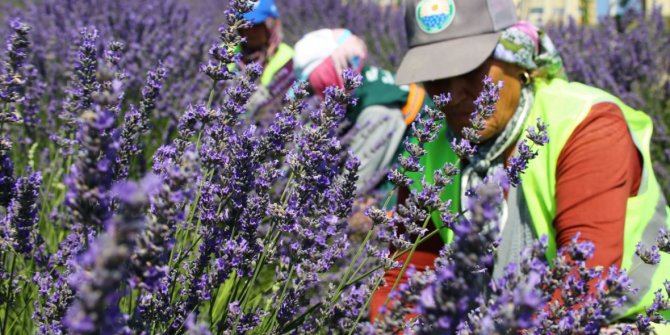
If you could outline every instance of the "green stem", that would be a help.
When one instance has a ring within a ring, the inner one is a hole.
[[[419,244],[415,242],[412,246],[411,250],[402,267],[400,272],[397,277],[392,287],[391,292],[395,291],[401,280],[406,270],[409,265],[411,259]],[[424,221],[422,226],[422,230],[425,230],[427,226],[430,219],[430,215],[428,215]],[[383,306],[387,305],[390,299],[390,295],[384,300]],[[431,212],[433,211],[428,211]]]
[[[270,333],[269,331],[275,323],[276,317],[286,297],[285,294],[287,289],[290,284],[294,269],[293,264],[290,264],[289,274],[283,287],[280,296],[279,303],[275,305],[271,317],[265,327],[262,333]]]
[[[304,319],[309,312],[322,305],[322,302],[318,302],[309,308],[305,312],[285,326],[281,329],[280,333],[284,331],[297,324],[300,320]],[[371,274],[383,268],[383,265],[379,265],[350,281],[344,285],[343,290],[347,289],[347,288],[361,280],[367,277]],[[418,239],[416,243],[420,245],[430,238],[436,235],[441,229],[444,229],[448,227],[442,227],[439,229],[437,229],[429,233],[422,238]],[[411,249],[407,249],[400,252],[396,252],[391,256],[394,260],[407,253]],[[379,280],[374,286],[373,293],[381,283]],[[458,214],[462,216],[462,212]]]
[[[340,294],[343,290],[344,285],[348,280],[351,272],[358,259],[359,259],[365,246],[371,237],[374,229],[371,227],[365,237],[363,241],[359,247],[353,259],[350,263],[340,283],[336,289],[334,294],[330,301],[331,304],[335,302],[339,298]]]
[[[240,306],[246,307],[246,299],[251,286],[256,280],[262,268],[264,262],[267,255],[266,251],[264,250],[257,262],[252,278],[246,282],[242,291],[240,298]],[[280,236],[280,232],[278,232],[272,240],[271,245],[272,246],[274,245]],[[263,244],[266,245],[268,244]]]
[[[131,288],[129,297],[127,297],[127,306],[128,312],[127,310],[128,315],[131,315],[132,309],[132,303],[133,291]]]
[[[357,275],[367,263],[369,258],[365,258],[367,259],[364,259],[354,272],[352,275],[352,277]]]
[[[235,277],[233,280],[232,291],[228,296],[224,305],[224,310],[222,314],[223,316],[228,315],[229,311],[229,306],[231,302],[235,301],[233,297],[237,294],[238,284],[239,277],[235,273]]]
[[[214,294],[212,295],[213,299],[211,299],[209,306],[208,315],[209,313],[210,324],[212,325],[214,324],[214,320],[213,311],[215,304],[217,300],[220,289],[220,287],[216,287],[218,288],[215,288]]]
[[[10,303],[12,301],[11,294],[11,286],[13,282],[14,273],[16,261],[16,255],[12,255],[12,262],[10,268],[10,274],[9,279],[7,283],[6,296],[4,315],[4,318],[2,328],[2,334],[6,334],[8,319],[9,315]]]
[[[368,231],[364,239],[361,243],[353,259],[350,263],[340,283],[335,291],[333,297],[330,302],[331,304],[335,302],[337,298],[339,298],[343,285],[346,283],[352,270],[354,265],[356,264],[366,245],[371,238],[375,227],[371,227]],[[395,186],[389,193],[386,198],[384,205],[382,206],[382,210],[386,210],[387,207],[396,189]]]
[[[348,282],[348,283],[344,285],[342,289],[345,290],[352,285],[367,277],[373,273],[379,270],[383,269],[384,265],[378,265],[370,270]],[[308,312],[313,310],[322,304],[322,302],[318,302],[310,307],[306,312],[302,314],[297,318],[293,320],[288,324],[282,328],[282,331],[289,329],[292,326],[296,324],[307,315]],[[439,228],[432,231],[421,238],[417,239],[415,243],[416,245],[420,245],[432,237],[439,233],[440,230],[449,228],[445,226]],[[395,260],[410,251],[410,248],[402,251],[397,251],[390,257]],[[373,287],[372,292],[375,292],[380,284],[381,284],[381,280],[378,280]],[[459,217],[465,213],[465,211],[462,211],[456,216]],[[360,320],[360,312],[359,314],[358,320]],[[356,325],[354,323],[354,328]]]
[[[292,182],[294,177],[294,173],[292,171],[291,174],[290,173],[289,178],[280,198],[280,202],[284,204],[285,204],[286,199],[288,194],[288,191]]]
[[[206,107],[206,108],[208,111],[211,107],[216,89],[216,84],[217,86],[218,82],[217,80],[214,80],[211,88],[210,91]]]
[[[357,325],[358,325],[363,314],[361,312],[367,309],[372,299],[373,295],[374,294],[370,294],[366,300],[365,304],[362,306],[355,321],[349,331],[348,334],[349,335],[353,334],[354,330],[355,330]],[[374,286],[375,288],[379,286],[381,283],[384,277],[380,277],[377,281]],[[386,305],[386,302],[383,304]]]
[[[349,286],[355,283],[368,276],[372,273],[383,268],[383,265],[379,265],[363,274],[351,281],[345,286],[345,290]],[[439,233],[440,230],[449,228],[445,226],[443,226],[438,229],[432,231],[416,241],[417,244],[420,245],[432,237]],[[410,251],[410,249],[407,249],[400,252],[396,251],[391,258],[395,260],[396,259]],[[461,211],[457,217],[461,216],[466,211]]]

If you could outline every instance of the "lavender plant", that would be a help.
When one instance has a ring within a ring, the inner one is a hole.
[[[152,114],[152,127],[141,131],[149,134],[149,139],[140,146],[150,149],[131,153],[138,168],[131,168],[130,173],[137,173],[132,177],[137,177],[147,170],[153,152],[161,145],[169,142],[174,135],[180,114],[190,103],[205,98],[209,90],[198,72],[198,65],[206,58],[206,41],[211,35],[205,30],[213,16],[195,16],[189,7],[177,1],[121,2],[69,0],[65,2],[55,1],[27,1],[21,6],[3,5],[4,12],[11,13],[33,28],[31,38],[34,46],[24,71],[31,79],[26,89],[23,118],[26,124],[22,138],[45,141],[44,137],[50,136],[53,141],[69,123],[67,115],[76,118],[72,99],[83,87],[69,79],[83,74],[70,65],[81,60],[81,50],[72,47],[71,41],[81,39],[81,29],[94,27],[96,36],[90,41],[89,50],[99,56],[104,55],[104,60],[96,60],[99,64],[88,64],[93,67],[107,63],[123,71],[117,79],[124,81],[124,107],[134,103],[143,115]],[[163,94],[151,97],[151,86],[160,83],[163,88]],[[74,138],[66,137],[58,141],[63,145]],[[141,107],[148,97],[152,102],[145,107]],[[23,148],[26,152],[34,142]],[[19,160],[18,165],[22,166],[26,163]],[[45,109],[41,113],[37,112],[39,108]],[[216,7],[211,12],[220,11]],[[149,80],[144,80],[149,72]],[[59,147],[51,147],[52,152]]]

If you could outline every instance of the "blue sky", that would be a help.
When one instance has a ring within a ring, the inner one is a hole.
[[[600,16],[607,15],[609,10],[609,4],[610,0],[596,0],[596,8],[597,16]],[[639,4],[641,0],[629,0],[630,4],[629,5]]]
[[[607,14],[609,5],[609,0],[597,0],[596,8],[597,16],[603,16]]]

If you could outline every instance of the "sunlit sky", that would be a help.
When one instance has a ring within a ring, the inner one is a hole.
[[[613,0],[597,0],[597,15],[600,16],[607,15],[609,10],[609,3]],[[638,4],[640,0],[629,0],[630,3],[629,6]]]

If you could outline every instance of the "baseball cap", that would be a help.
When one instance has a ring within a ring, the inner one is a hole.
[[[264,22],[269,18],[279,18],[279,12],[274,0],[260,0],[254,4],[254,8],[249,12],[243,15],[244,19],[249,21],[253,24],[259,24]]]
[[[503,30],[517,22],[515,6],[512,0],[405,0],[405,22],[409,47],[398,69],[396,79],[396,84],[405,84],[429,81],[457,76],[472,71],[484,62],[492,53],[498,42]]]

